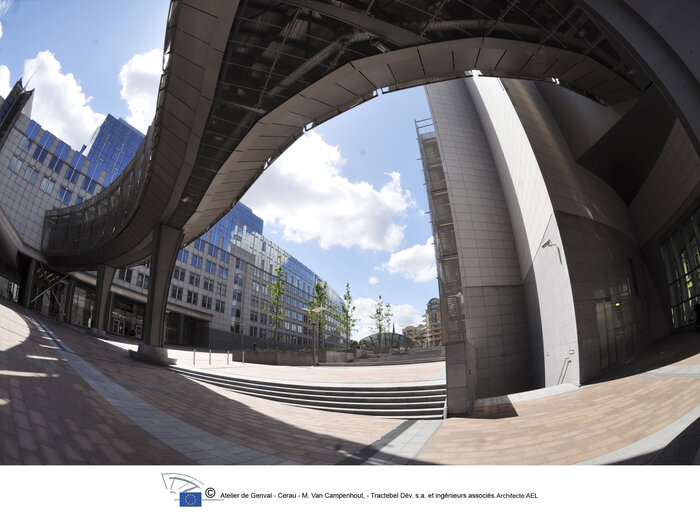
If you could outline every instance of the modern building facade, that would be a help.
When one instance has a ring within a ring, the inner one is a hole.
[[[77,271],[66,274],[51,268],[40,253],[43,218],[46,210],[78,204],[91,197],[115,179],[134,155],[144,136],[123,120],[108,116],[92,137],[87,155],[70,147],[30,118],[31,94],[18,83],[7,98],[26,98],[22,113],[5,108],[6,116],[2,119],[3,137],[0,141],[0,172],[5,185],[0,193],[0,214],[2,222],[2,293],[34,309],[84,327],[97,328],[95,272]],[[263,236],[263,221],[242,203],[238,204],[202,236],[178,252],[167,305],[164,334],[164,342],[212,347],[272,346],[271,320],[264,307],[279,257],[288,279],[284,298],[284,318],[278,329],[278,346],[289,349],[311,347],[312,330],[305,308],[320,277],[299,261]],[[101,329],[142,340],[147,297],[151,272],[149,263],[117,270],[106,300],[108,314]],[[344,340],[335,327],[337,322],[329,315],[321,341],[326,346],[343,346]],[[341,297],[329,286],[329,303],[338,304]]]
[[[694,321],[692,306],[699,298],[698,207],[700,203],[700,162],[690,137],[654,86],[641,96],[610,108],[551,82],[534,82],[478,77],[426,86],[433,121],[417,123],[435,240],[448,382],[448,403],[453,413],[469,412],[474,399],[564,383],[583,384],[633,357],[650,342]]]
[[[408,326],[403,329],[403,335],[411,340],[414,346],[422,347],[427,345],[426,328],[424,324],[420,324],[416,326]]]

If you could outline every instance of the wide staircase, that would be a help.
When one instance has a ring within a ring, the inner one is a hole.
[[[443,419],[445,413],[446,391],[445,382],[408,384],[359,384],[299,383],[261,380],[201,371],[177,366],[169,366],[170,370],[192,379],[253,396],[285,403],[290,405],[337,412],[371,415],[381,417],[411,419]]]

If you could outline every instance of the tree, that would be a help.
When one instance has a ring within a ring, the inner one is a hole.
[[[388,331],[391,324],[391,319],[393,315],[391,311],[391,305],[388,303],[385,305],[380,294],[377,301],[375,304],[375,312],[369,317],[374,321],[378,334],[379,347],[381,348],[382,344],[382,331]]]
[[[327,293],[327,283],[321,279],[314,284],[314,288],[312,296],[308,304],[309,318],[310,323],[315,324],[319,334],[318,336],[319,340],[322,338],[325,325],[324,311],[316,312],[311,310],[321,307],[327,307],[328,294]],[[316,343],[315,338],[312,343]]]
[[[349,283],[346,283],[346,291],[343,297],[343,300],[340,305],[340,310],[337,315],[336,318],[339,324],[340,329],[346,337],[346,350],[347,348],[349,351],[352,332],[356,326],[357,320],[354,316],[357,307],[353,305],[349,287]]]
[[[273,328],[273,349],[277,351],[277,331],[279,326],[282,322],[284,317],[283,297],[286,287],[286,273],[282,267],[282,256],[278,254],[277,266],[274,271],[274,278],[272,284],[269,285],[270,299],[264,303],[264,309],[268,314],[271,320],[271,324]]]

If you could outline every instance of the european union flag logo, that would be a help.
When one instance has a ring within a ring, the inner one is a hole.
[[[180,507],[202,507],[202,496],[201,492],[180,492]]]

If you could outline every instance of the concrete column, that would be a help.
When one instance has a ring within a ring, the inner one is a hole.
[[[62,299],[63,303],[63,312],[64,316],[62,320],[68,323],[70,323],[72,308],[73,297],[75,288],[75,277],[70,276],[65,286],[65,287]]]
[[[20,288],[19,299],[21,305],[27,308],[30,307],[31,293],[35,278],[37,261],[31,258],[22,279],[22,284]]]
[[[185,345],[185,314],[180,314],[178,319],[178,323],[177,344],[180,345]]]
[[[700,54],[698,50],[697,21],[700,17],[700,4],[695,0],[668,0],[661,2],[654,0],[575,0],[585,12],[603,29],[607,36],[623,46],[653,80],[686,130],[696,150],[700,155]]]
[[[97,271],[95,302],[95,308],[93,316],[94,319],[92,327],[93,330],[103,333],[109,330],[108,322],[109,322],[111,302],[110,299],[110,292],[111,286],[115,273],[116,268],[106,265],[99,265]]]
[[[166,309],[171,279],[175,264],[177,253],[181,246],[184,235],[180,229],[161,224],[154,229],[152,246],[153,250],[151,258],[148,296],[144,321],[144,342],[139,345],[138,352],[130,352],[131,357],[153,364],[171,364],[175,361],[167,358],[167,352],[163,347],[163,340]]]

